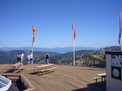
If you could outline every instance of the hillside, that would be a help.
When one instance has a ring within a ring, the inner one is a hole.
[[[26,56],[30,53],[32,52],[29,50],[14,50],[12,51],[0,51],[0,64],[6,63],[10,63],[11,60],[11,63],[15,63],[16,61],[17,54],[20,53],[20,54],[24,53],[24,60],[26,63]],[[38,51],[34,51],[34,55],[35,61],[38,57],[43,56],[44,56],[46,52]],[[59,55],[60,53],[51,52],[47,52],[51,55],[49,56]]]
[[[76,63],[77,65],[88,66],[94,66],[105,67],[106,65],[106,60],[105,51],[120,51],[120,47],[118,46],[111,46],[109,47],[102,48],[99,50],[94,51],[87,53],[89,54],[80,54],[76,56]]]
[[[29,50],[14,50],[12,51],[0,51],[0,57],[16,57],[18,53],[22,54],[23,52],[25,55],[25,56],[29,54],[30,53],[32,52]],[[46,52],[38,51],[34,51],[34,56],[37,57],[42,56],[40,55],[45,55]],[[51,56],[58,55],[61,53],[52,52],[48,52]]]
[[[58,55],[53,56],[56,57],[60,57],[58,58],[65,57],[72,57],[73,56],[73,52],[69,52],[67,53],[60,54]],[[79,51],[75,51],[75,55],[77,55],[81,54],[81,55],[89,53],[95,51],[93,50],[81,50]]]
[[[98,66],[98,64],[106,66],[105,65],[105,51],[114,50],[120,50],[120,47],[118,46],[112,46],[108,47],[102,48],[99,50],[83,50],[77,51],[75,52],[76,56],[76,65],[80,65],[85,66],[83,65],[87,66],[92,65],[90,66],[97,64]],[[15,63],[16,61],[16,55],[19,53],[24,53],[25,55],[24,61],[26,64],[27,60],[26,62],[26,56],[32,51],[28,50],[14,50],[12,51],[0,51],[0,64],[7,63]],[[62,53],[64,54],[52,52],[47,52],[49,53],[51,57],[50,58],[50,63],[59,64],[65,64],[72,65],[72,55],[73,53],[72,52]],[[45,63],[45,58],[44,56],[46,52],[38,51],[34,51],[34,63]]]

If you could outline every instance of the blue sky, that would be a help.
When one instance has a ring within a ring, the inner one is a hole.
[[[38,30],[35,34],[35,38],[34,47],[54,48],[55,47],[68,47],[72,46],[72,21],[74,21],[75,28],[77,33],[75,43],[76,47],[102,47],[118,45],[119,25],[119,11],[122,10],[122,0],[0,0],[0,47],[31,47],[32,25]]]

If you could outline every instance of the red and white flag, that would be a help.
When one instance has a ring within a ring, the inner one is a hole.
[[[34,36],[35,31],[36,33],[36,29],[33,25],[32,28],[32,43],[34,43],[35,37]]]
[[[74,22],[72,22],[72,26],[73,34],[74,40],[76,36],[76,31],[74,27]]]

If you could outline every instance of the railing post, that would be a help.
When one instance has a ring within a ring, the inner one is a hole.
[[[10,58],[10,65],[11,63],[11,56]]]

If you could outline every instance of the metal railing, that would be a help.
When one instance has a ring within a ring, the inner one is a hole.
[[[4,57],[0,57],[0,64],[12,64],[17,63],[17,58],[15,57],[8,57],[10,58]],[[27,62],[25,58],[23,59],[23,63],[26,63]]]

